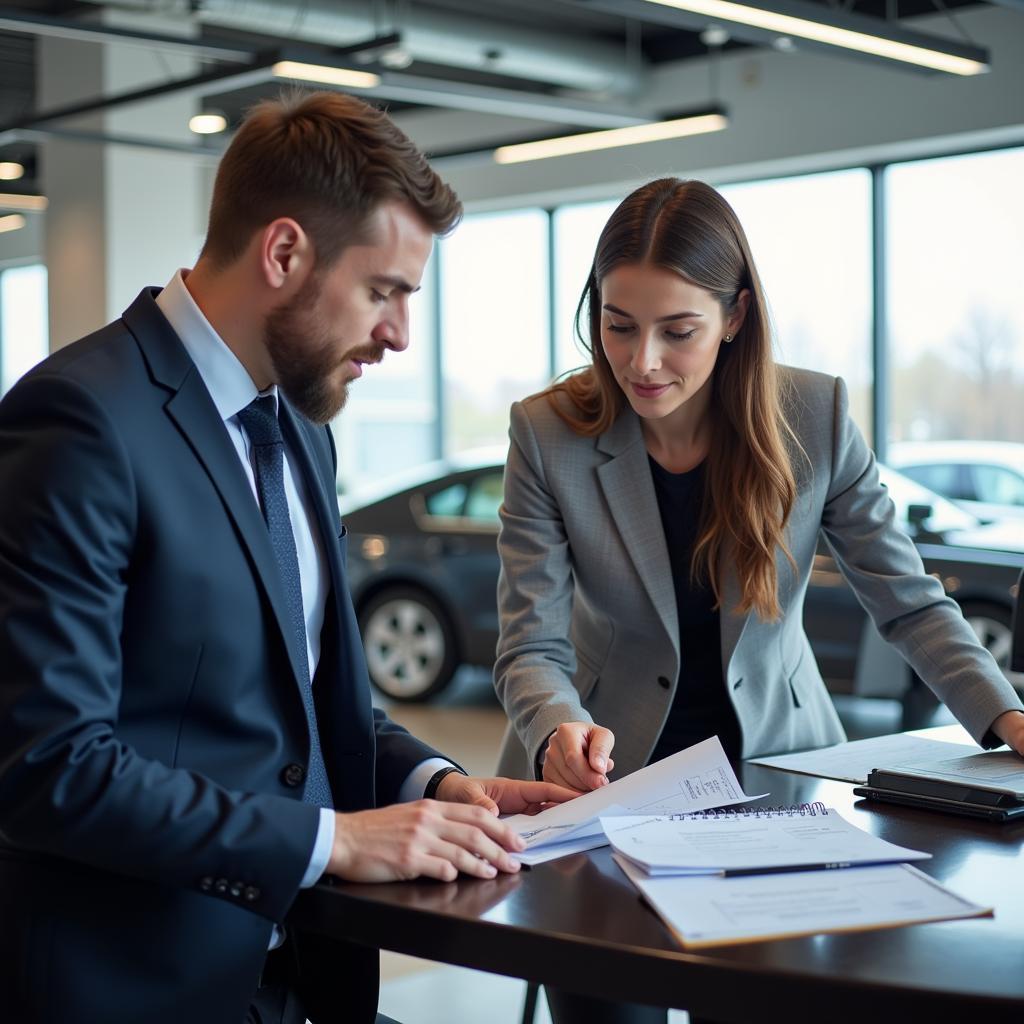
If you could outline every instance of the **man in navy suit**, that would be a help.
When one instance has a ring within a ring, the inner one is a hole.
[[[418,287],[435,235],[450,231],[462,212],[456,197],[385,115],[341,94],[317,94],[258,107],[237,134],[218,171],[206,244],[194,270],[178,272],[163,290],[145,289],[119,320],[52,355],[13,388],[0,408],[0,1020],[73,1024],[373,1021],[376,1003],[376,957],[288,929],[283,921],[299,889],[327,874],[365,881],[514,872],[519,841],[495,816],[572,795],[548,784],[472,778],[371,708],[364,660],[345,577],[344,533],[335,500],[335,453],[327,423],[342,407],[349,381],[408,342],[408,296]]]

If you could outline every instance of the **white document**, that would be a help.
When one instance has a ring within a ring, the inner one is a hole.
[[[962,899],[910,865],[892,865],[734,877],[711,876],[650,878],[625,858],[615,854],[615,861],[685,947],[721,945],[827,932],[853,931],[992,914],[991,910]]]
[[[902,734],[895,734],[838,744],[833,746],[804,752],[750,759],[750,763],[772,767],[798,773],[856,783],[864,783],[870,770],[909,762],[963,756],[965,752],[965,745]],[[973,742],[967,749],[977,749]]]
[[[749,811],[709,817],[693,816],[602,817],[601,823],[614,850],[640,866],[648,875],[749,873],[793,869],[820,869],[927,859],[932,855],[892,844],[853,825],[832,808],[814,813]]]
[[[940,756],[916,757],[896,762],[888,762],[874,766],[895,773],[962,784],[970,787],[1015,795],[1020,799],[1024,799],[1024,758],[1011,751],[993,751],[964,754],[962,747],[958,752],[954,748],[953,752],[940,752]]]
[[[579,830],[589,826],[600,829],[599,819],[602,814],[621,812],[627,814],[666,814],[696,811],[742,803],[755,798],[744,793],[717,737],[710,738],[591,792],[533,815],[518,814],[503,819],[527,841],[527,852],[537,847],[580,837]]]

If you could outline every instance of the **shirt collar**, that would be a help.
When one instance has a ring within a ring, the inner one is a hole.
[[[156,303],[179,338],[196,367],[222,419],[226,421],[232,418],[259,396],[273,396],[277,408],[278,394],[276,384],[263,392],[259,392],[246,369],[208,321],[187,289],[184,279],[188,270],[178,270],[156,299]]]

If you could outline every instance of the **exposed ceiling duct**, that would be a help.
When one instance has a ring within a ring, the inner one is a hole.
[[[622,47],[595,39],[573,40],[539,30],[406,5],[401,18],[381,18],[371,2],[346,3],[343,9],[328,0],[311,0],[300,5],[269,0],[204,0],[198,7],[183,0],[175,6],[145,0],[120,0],[117,7],[174,16],[175,11],[204,25],[324,45],[344,45],[388,31],[401,32],[403,51],[414,60],[519,78],[597,94],[629,97],[642,92],[645,77],[642,70],[629,62]],[[103,0],[87,1],[109,7]]]

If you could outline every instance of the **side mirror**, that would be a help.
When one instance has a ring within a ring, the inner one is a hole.
[[[910,504],[908,507],[907,516],[909,523],[918,530],[924,529],[924,523],[933,515],[933,506],[929,504]]]

